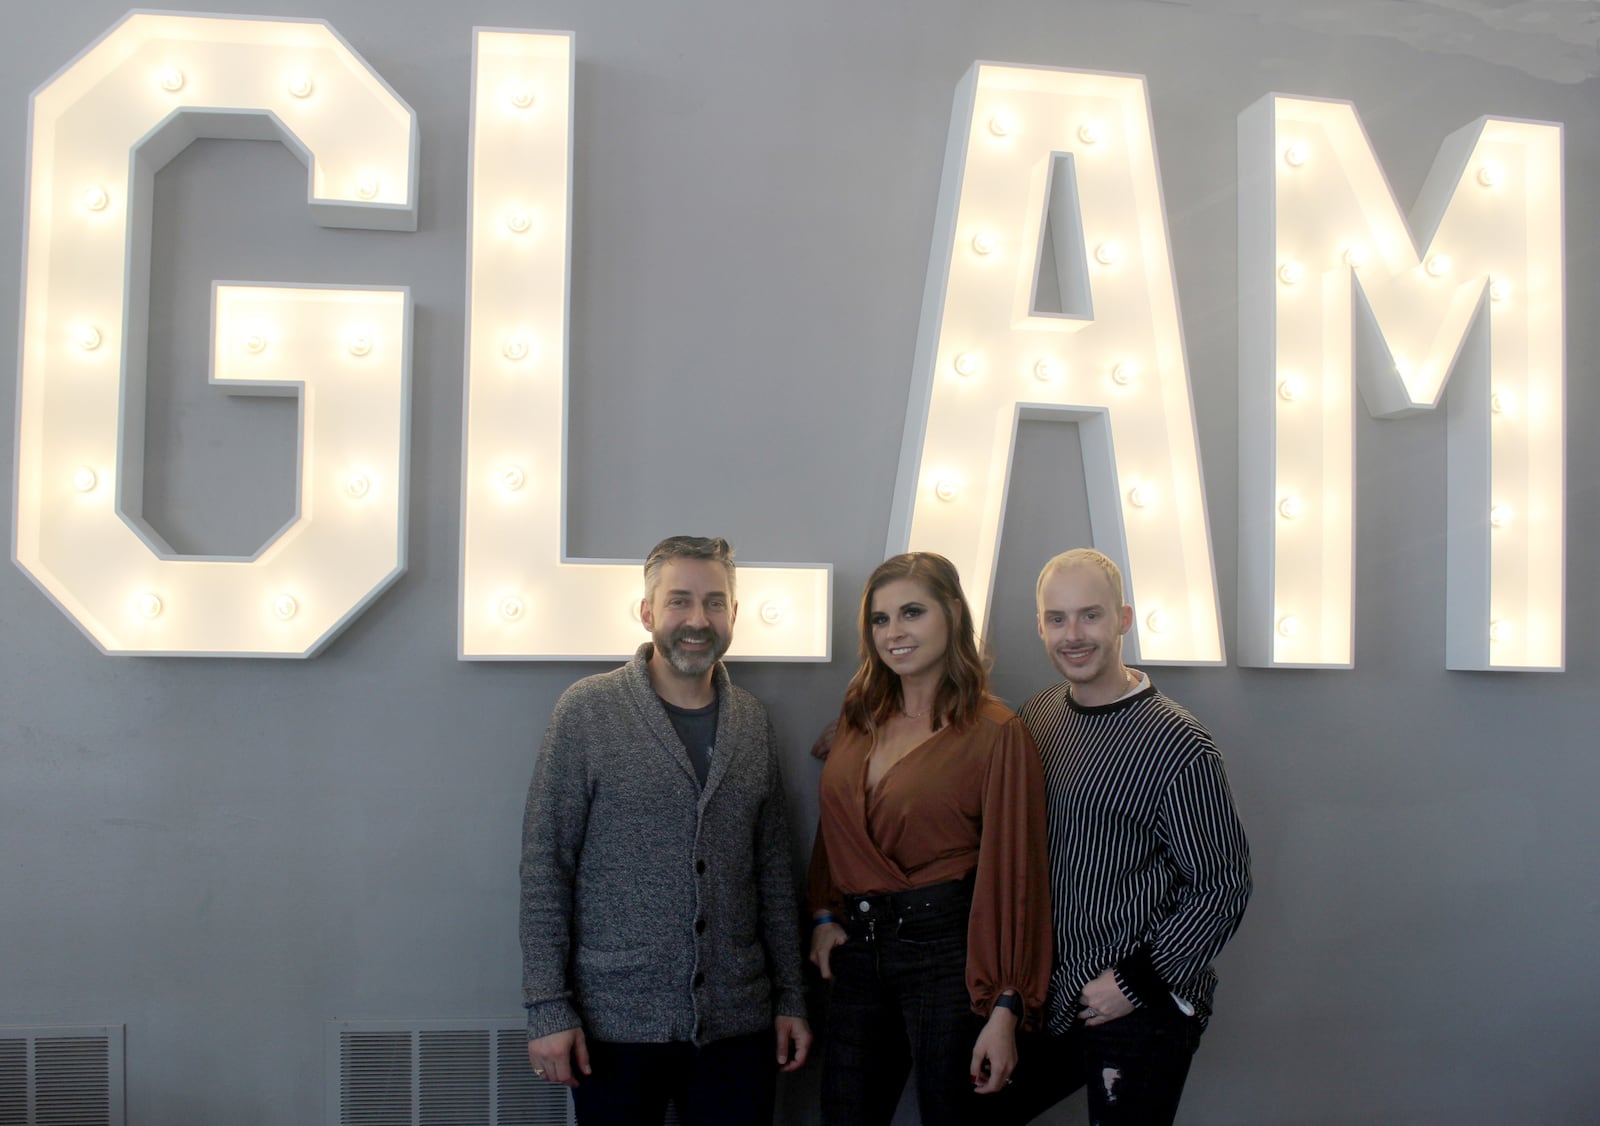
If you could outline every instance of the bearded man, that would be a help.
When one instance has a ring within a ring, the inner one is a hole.
[[[537,1077],[571,1087],[579,1124],[661,1122],[669,1101],[686,1124],[770,1123],[777,1073],[801,1067],[812,1043],[803,1000],[798,910],[774,733],[762,704],[732,683],[720,659],[730,645],[737,608],[732,550],[723,538],[672,537],[655,546],[645,564],[640,619],[653,636],[626,666],[576,682],[560,698],[548,725],[527,800],[521,866],[521,931],[530,1061]]]

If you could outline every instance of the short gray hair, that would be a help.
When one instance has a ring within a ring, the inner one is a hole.
[[[727,572],[730,600],[736,595],[736,570],[733,550],[726,539],[689,536],[673,536],[660,541],[650,552],[644,564],[645,596],[647,601],[652,600],[659,583],[662,569],[668,561],[679,559],[700,559],[721,563]]]

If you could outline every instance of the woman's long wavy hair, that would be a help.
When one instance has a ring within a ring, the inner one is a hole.
[[[873,596],[882,586],[899,579],[909,579],[923,586],[945,616],[948,634],[944,673],[934,700],[932,726],[935,731],[947,723],[960,730],[973,724],[988,693],[988,673],[976,644],[974,623],[955,567],[947,558],[931,552],[916,552],[894,556],[875,568],[862,595],[858,620],[860,664],[846,691],[840,717],[843,723],[869,736],[904,705],[900,677],[883,662],[872,639],[871,617]]]

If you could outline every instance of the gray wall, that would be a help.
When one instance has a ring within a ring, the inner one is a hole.
[[[125,1022],[131,1123],[314,1123],[322,1115],[322,1023],[333,1017],[482,1017],[518,1011],[515,844],[537,737],[559,692],[599,666],[455,662],[469,35],[474,23],[578,32],[569,548],[579,556],[636,557],[664,533],[725,533],[749,557],[836,565],[833,663],[736,666],[735,677],[767,700],[784,741],[799,864],[815,811],[811,737],[833,710],[852,666],[854,594],[882,554],[953,85],[974,58],[1148,74],[1193,381],[1217,566],[1231,648],[1236,547],[1235,115],[1267,91],[1353,99],[1403,203],[1410,204],[1442,136],[1482,113],[1566,122],[1570,412],[1567,672],[1557,675],[1476,675],[1443,671],[1444,418],[1359,423],[1357,647],[1354,672],[1157,669],[1156,681],[1208,721],[1224,748],[1256,857],[1258,889],[1243,930],[1222,958],[1219,1013],[1196,1060],[1186,1122],[1571,1121],[1598,1113],[1600,840],[1593,813],[1600,777],[1591,720],[1600,614],[1591,579],[1600,560],[1596,389],[1600,140],[1596,5],[1590,4],[1277,4],[1267,0],[726,3],[254,0],[242,12],[327,17],[420,114],[423,148],[418,233],[322,232],[303,211],[304,171],[281,147],[203,142],[162,173],[157,199],[147,513],[184,550],[248,550],[292,510],[294,414],[283,402],[231,400],[204,385],[207,285],[213,277],[410,284],[416,300],[410,572],[316,661],[107,659],[13,567],[0,572],[0,1024]],[[1015,703],[1051,679],[1032,631],[1029,591],[1040,561],[1089,534],[1074,432],[1035,424],[1023,430],[1002,558],[993,643],[999,690]],[[16,27],[0,38],[0,308],[17,308],[27,94],[122,14],[121,0],[28,6],[4,0]],[[785,1085],[785,1120],[811,1122],[811,1076]],[[0,443],[14,442],[14,399],[0,394]],[[11,448],[0,460],[0,495],[13,496]],[[0,353],[10,354],[16,325],[0,320]]]

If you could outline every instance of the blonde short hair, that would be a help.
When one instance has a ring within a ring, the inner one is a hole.
[[[1060,553],[1049,560],[1041,571],[1036,586],[1036,606],[1042,597],[1043,588],[1046,582],[1056,574],[1070,566],[1087,565],[1099,568],[1111,586],[1115,600],[1112,610],[1120,610],[1124,604],[1124,587],[1122,574],[1117,564],[1102,552],[1091,548],[1077,548]]]

